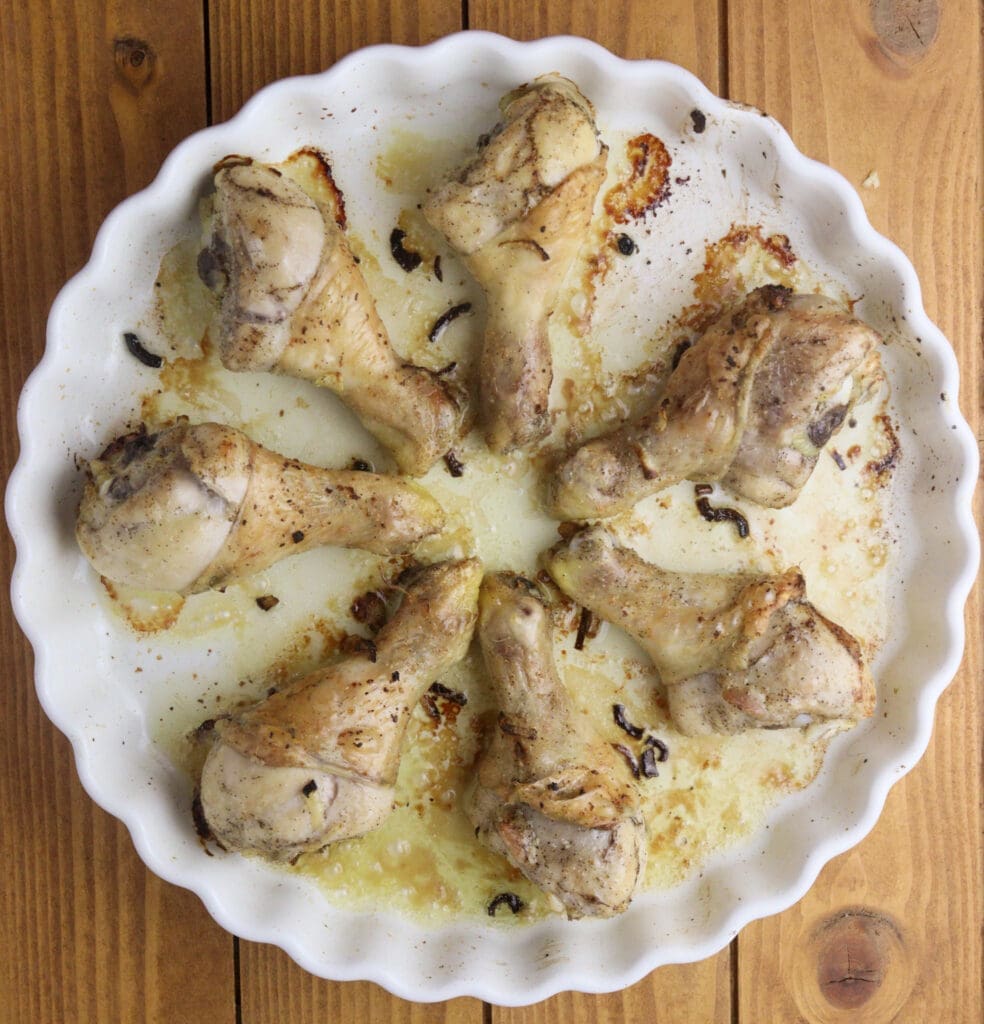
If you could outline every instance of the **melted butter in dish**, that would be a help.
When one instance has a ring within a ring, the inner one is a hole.
[[[460,477],[439,461],[419,482],[444,508],[448,525],[417,550],[422,562],[478,555],[488,571],[511,570],[535,577],[541,552],[558,541],[557,522],[547,514],[543,481],[553,451],[592,437],[660,393],[681,343],[690,341],[737,295],[768,283],[845,298],[838,282],[815,276],[777,224],[703,223],[689,235],[667,213],[699,181],[681,154],[669,147],[662,181],[672,194],[621,221],[603,211],[603,198],[631,177],[631,134],[604,131],[612,155],[590,233],[565,281],[549,324],[554,363],[550,436],[540,452],[492,456],[474,431],[456,446]],[[609,521],[620,543],[669,569],[715,572],[778,572],[798,564],[815,607],[856,635],[870,659],[883,641],[886,625],[886,582],[893,544],[891,495],[893,436],[884,393],[857,408],[829,443],[798,500],[790,508],[764,509],[718,488],[710,503],[736,507],[749,523],[745,539],[728,522],[709,523],[697,509],[693,483],[677,483]],[[616,627],[605,624],[579,646],[576,641],[577,610],[557,608],[567,627],[555,630],[555,660],[576,711],[608,741],[639,756],[639,745],[613,720],[613,706],[665,743],[670,755],[653,777],[633,780],[650,839],[642,890],[673,886],[700,869],[711,855],[756,831],[779,800],[813,781],[835,727],[762,730],[737,735],[684,737],[672,725],[657,674],[641,650]],[[481,916],[498,893],[514,893],[524,904],[519,916],[500,909],[497,918],[520,922],[559,912],[559,906],[499,856],[478,843],[464,809],[484,729],[495,713],[482,659],[474,650],[439,681],[468,698],[464,707],[427,694],[411,715],[390,815],[377,831],[299,857],[287,870],[314,877],[330,898],[348,906],[395,909],[427,923]],[[350,615],[351,599],[399,573],[398,562],[363,552],[310,551],[217,595],[197,595],[159,619],[169,628],[143,632],[145,685],[159,725],[155,739],[171,758],[196,776],[202,756],[187,737],[203,719],[253,698],[335,654],[341,634],[363,631]],[[186,294],[171,318],[177,352],[144,402],[145,419],[164,424],[180,415],[229,421],[264,444],[318,465],[345,467],[358,458],[381,470],[393,468],[386,454],[336,398],[308,382],[224,370],[207,338],[208,307],[184,247],[161,265],[166,294]],[[431,176],[417,139],[395,135],[374,166],[407,243],[426,255],[420,266],[408,274],[391,257],[389,225],[350,226],[349,240],[398,355],[436,371],[455,363],[465,375],[474,371],[485,318],[481,292],[447,244],[414,212],[417,203],[468,150],[463,139],[434,154]],[[215,671],[207,678],[186,679],[182,667],[204,643]],[[322,203],[324,186],[302,160],[291,167],[291,178]],[[473,309],[430,342],[429,331],[444,309],[468,301]],[[102,597],[117,613],[140,596],[115,594]],[[267,613],[257,607],[257,597],[276,594],[280,604]],[[188,346],[196,331],[205,342],[200,356]]]

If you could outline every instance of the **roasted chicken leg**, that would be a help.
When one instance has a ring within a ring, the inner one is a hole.
[[[545,557],[547,571],[570,598],[628,632],[652,658],[667,692],[671,717],[683,734],[733,733],[754,727],[789,727],[813,721],[837,720],[853,723],[873,713],[875,692],[858,643],[845,629],[821,615],[806,598],[804,578],[796,568],[775,576],[695,574],[666,571],[648,563],[632,551],[618,546],[605,530],[594,526],[552,549]]]
[[[442,528],[445,519],[439,505],[418,486],[400,479],[355,471],[330,470],[304,464],[261,447],[240,431],[211,422],[194,426],[183,421],[156,434],[141,430],[118,438],[90,463],[76,527],[79,546],[98,573],[115,582],[138,588],[191,594],[224,586],[267,567],[285,556],[327,543],[385,554],[403,551]]]
[[[216,169],[212,213],[205,226],[205,246],[199,256],[199,272],[206,284],[222,296],[218,325],[219,354],[224,366],[235,371],[274,371],[307,380],[336,392],[380,443],[392,452],[401,472],[419,476],[452,447],[463,426],[464,402],[436,373],[403,362],[394,352],[359,268],[331,211],[320,205],[279,168],[240,158],[229,158]]]
[[[205,732],[214,738],[202,771],[199,795],[203,817],[212,835],[228,850],[253,851],[284,860],[378,828],[391,811],[402,746],[411,712],[426,688],[466,654],[476,621],[481,568],[476,559],[440,563],[418,571],[416,577],[401,581],[406,590],[401,605],[377,636],[373,651],[351,656],[301,678],[245,710],[214,721]]]
[[[534,443],[549,431],[548,405],[552,376],[548,323],[565,277],[586,236],[595,198],[605,174],[607,148],[599,141],[592,107],[571,81],[549,73],[505,96],[501,102],[502,121],[481,141],[478,155],[432,196],[424,206],[424,214],[460,254],[488,296],[488,319],[479,370],[479,414],[489,447],[499,454]]]
[[[787,288],[772,285],[753,290],[738,309],[722,315],[682,357],[656,407],[638,420],[582,446],[562,462],[549,486],[548,502],[553,514],[560,519],[579,520],[610,516],[632,507],[639,499],[685,479],[703,482],[720,481],[735,493],[772,508],[792,504],[810,476],[824,445],[842,424],[851,408],[880,382],[879,334],[820,295],[795,295]]]
[[[576,712],[554,665],[549,615],[531,582],[509,572],[486,577],[480,594],[479,639],[501,712],[480,763],[468,812],[481,840],[520,869],[530,880],[562,901],[569,917],[611,916],[627,908],[639,880],[648,848],[636,791],[626,776],[626,765]]]

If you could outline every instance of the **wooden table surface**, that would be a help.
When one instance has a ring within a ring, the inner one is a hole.
[[[221,0],[13,2],[0,3],[0,269],[3,345],[0,447],[6,473],[19,453],[14,413],[22,383],[42,354],[47,310],[61,284],[87,261],[97,227],[113,206],[152,179],[169,150],[190,132],[231,116],[259,87],[286,75],[320,71],[359,46],[382,42],[421,44],[462,28],[489,29],[522,39],[569,32],[592,38],[625,58],[667,58],[693,71],[716,93],[764,108],[785,125],[800,150],[835,167],[857,186],[875,169],[881,187],[858,188],[873,225],[909,254],[921,279],[927,312],[954,344],[962,367],[961,408],[981,437],[982,197],[981,11],[976,0],[788,0],[615,0],[606,4],[584,0],[367,0],[363,3]],[[746,928],[730,948],[699,964],[661,968],[629,990],[608,996],[561,995],[526,1009],[502,1010],[468,998],[431,1006],[408,1004],[367,983],[333,983],[311,978],[277,949],[234,939],[213,923],[196,897],[155,878],[140,863],[124,828],[94,805],[80,788],[68,743],[46,719],[34,694],[32,654],[4,599],[0,629],[5,677],[0,696],[0,1024],[179,1022],[183,1024],[446,1021],[450,1024],[646,1021],[651,1024],[885,1021],[973,1024],[982,1020],[982,629],[979,587],[968,608],[969,644],[961,671],[940,702],[933,739],[924,760],[892,791],[879,824],[865,841],[827,866],[807,896],[789,911]],[[9,577],[14,548],[4,532],[2,569]]]

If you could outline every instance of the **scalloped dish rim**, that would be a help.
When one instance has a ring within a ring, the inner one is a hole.
[[[780,912],[802,897],[828,860],[858,843],[875,824],[891,786],[915,764],[929,743],[936,701],[959,667],[964,645],[963,609],[979,561],[979,542],[970,509],[979,456],[972,435],[952,399],[940,412],[939,447],[958,479],[947,495],[925,500],[939,515],[923,551],[909,553],[926,574],[934,551],[947,551],[932,566],[941,600],[926,612],[926,672],[892,737],[867,738],[883,755],[861,766],[850,740],[839,736],[816,783],[782,803],[765,834],[758,834],[667,893],[643,894],[625,915],[606,921],[540,921],[521,929],[464,922],[430,930],[393,914],[352,912],[318,900],[312,883],[269,870],[249,858],[203,860],[181,840],[166,790],[135,775],[138,754],[122,754],[114,772],[93,763],[77,704],[67,704],[58,692],[59,661],[77,624],[54,621],[46,583],[53,572],[44,538],[37,537],[38,506],[55,488],[42,469],[57,456],[55,427],[45,428],[39,419],[59,365],[72,357],[61,322],[68,307],[106,274],[117,238],[147,210],[177,208],[192,176],[204,172],[206,148],[259,118],[265,106],[300,89],[341,90],[368,67],[412,69],[422,74],[449,67],[448,78],[476,75],[492,60],[529,69],[527,75],[581,66],[606,79],[667,82],[710,113],[753,118],[770,140],[787,178],[832,198],[852,239],[898,283],[896,307],[906,314],[936,392],[957,394],[958,372],[954,352],[923,311],[916,271],[900,250],[874,231],[852,186],[833,170],[802,155],[776,121],[714,96],[691,73],[665,62],[621,60],[597,44],[571,36],[522,43],[485,32],[462,32],[419,48],[385,45],[359,50],[319,75],[285,79],[260,90],[231,121],[199,131],[175,147],[150,187],[120,203],[100,228],[89,263],[63,288],[51,309],[45,355],[24,387],[17,413],[22,452],[9,481],[5,508],[18,553],[11,586],[14,611],[36,654],[36,690],[48,716],[71,741],[82,784],[93,799],[127,825],[141,858],[158,876],[194,891],[220,925],[240,937],[277,944],[312,974],[337,980],[369,980],[408,1000],[433,1001],[466,995],[502,1005],[524,1005],[563,991],[610,992],[634,983],[660,965],[700,960],[717,952],[749,921]],[[147,741],[147,726],[124,701],[119,711],[122,740]],[[834,800],[837,778],[857,780],[849,800]],[[689,925],[668,936],[661,922],[688,919]]]

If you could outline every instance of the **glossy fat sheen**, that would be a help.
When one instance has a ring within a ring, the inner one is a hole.
[[[361,472],[323,469],[292,460],[259,446],[239,430],[213,423],[190,425],[183,422],[159,433],[136,432],[114,441],[90,466],[77,520],[77,538],[84,553],[98,573],[117,583],[148,590],[170,590],[186,594],[222,586],[260,570],[287,556],[324,544],[361,548],[383,554],[405,551],[443,526],[444,516],[436,502],[414,484],[399,479]]]
[[[809,721],[856,722],[874,712],[874,687],[856,640],[845,629],[823,617],[806,599],[804,580],[796,568],[778,576],[720,575],[668,572],[648,563],[628,549],[617,546],[606,530],[596,526],[555,547],[546,557],[547,570],[567,595],[603,618],[618,625],[638,641],[652,659],[667,690],[672,719],[685,734],[732,733],[755,727],[790,727]]]
[[[488,446],[499,454],[543,439],[549,429],[548,406],[553,368],[547,326],[564,279],[585,239],[596,195],[606,172],[607,149],[598,139],[591,105],[569,80],[548,74],[506,96],[502,104],[503,117],[473,160],[425,204],[424,215],[464,257],[467,266],[488,296],[488,318],[479,373],[479,414]]]
[[[549,485],[548,504],[557,518],[579,520],[610,516],[630,508],[640,499],[685,479],[708,482],[721,480],[732,492],[773,508],[792,504],[811,474],[822,449],[852,409],[881,379],[876,332],[820,295],[794,295],[782,286],[770,285],[754,290],[738,308],[723,314],[681,358],[657,406],[641,418],[582,446],[561,463]]]
[[[478,781],[469,803],[469,814],[483,842],[519,868],[530,880],[562,901],[569,917],[610,916],[626,909],[638,884],[646,857],[646,836],[636,792],[626,776],[627,768],[610,746],[578,718],[554,664],[549,616],[530,582],[512,573],[501,573],[485,578],[480,599],[479,638],[500,713],[478,767]]]
[[[206,223],[200,268],[208,284],[223,296],[218,325],[220,355],[225,366],[233,370],[274,371],[307,380],[336,392],[380,443],[392,452],[401,472],[419,476],[451,448],[464,428],[465,400],[433,372],[403,362],[394,351],[367,286],[332,211],[316,203],[297,182],[275,166],[230,157],[238,162],[220,168],[215,175],[214,213]]]
[[[465,655],[475,626],[481,567],[476,559],[430,565],[407,583],[403,603],[377,636],[374,653],[356,654],[302,677],[249,708],[213,723],[216,739],[206,759],[200,790],[204,816],[216,838],[228,849],[254,850],[282,860],[376,828],[390,812],[404,735],[413,708],[425,690]],[[303,792],[313,779],[316,790]]]

